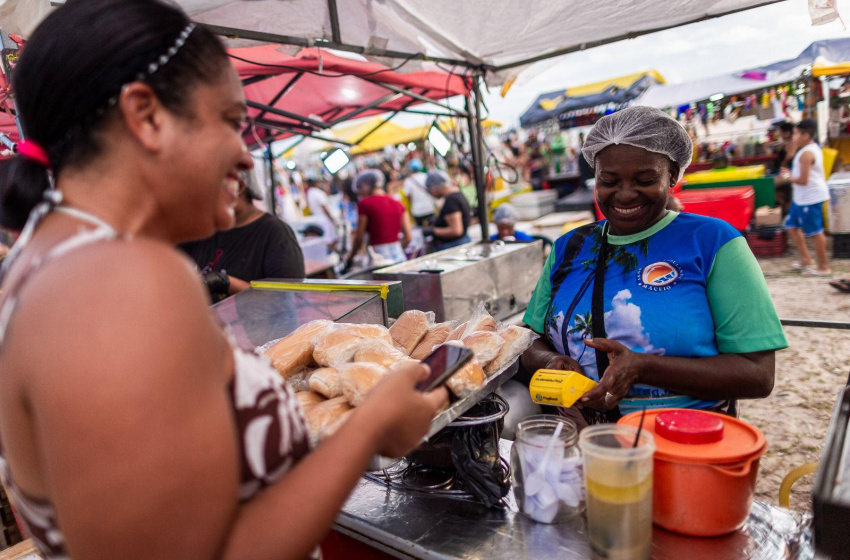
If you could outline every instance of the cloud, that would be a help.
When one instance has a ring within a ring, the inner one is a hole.
[[[665,354],[663,348],[657,349],[651,344],[649,334],[645,332],[642,324],[640,307],[630,302],[632,295],[629,289],[617,293],[613,300],[613,309],[605,314],[605,327],[608,338],[617,340],[632,350],[661,355]]]

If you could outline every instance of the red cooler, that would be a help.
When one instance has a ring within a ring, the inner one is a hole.
[[[718,218],[730,223],[738,232],[746,229],[753,217],[755,208],[755,193],[753,188],[749,186],[744,187],[732,187],[713,189],[698,189],[684,190],[675,194],[683,206],[684,211],[689,213]]]

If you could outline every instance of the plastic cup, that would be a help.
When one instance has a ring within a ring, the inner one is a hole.
[[[649,560],[651,555],[652,533],[652,498],[654,441],[651,434],[646,431],[641,432],[637,445],[633,447],[638,430],[633,426],[599,425],[586,428],[580,435],[579,444],[584,460],[584,473],[587,496],[586,502],[589,540],[593,559],[620,560]]]

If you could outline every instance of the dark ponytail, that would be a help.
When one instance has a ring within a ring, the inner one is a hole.
[[[106,124],[116,117],[115,103],[124,84],[140,79],[149,85],[166,108],[179,115],[190,115],[189,100],[194,87],[218,80],[229,61],[222,42],[204,27],[196,26],[182,43],[177,42],[191,22],[183,12],[162,0],[70,0],[54,11],[39,25],[23,48],[11,80],[21,124],[26,138],[46,150],[53,176],[59,178],[65,166],[82,167],[102,152],[105,143],[102,132]],[[0,164],[0,224],[15,231],[22,228],[29,214],[49,187],[48,169],[29,159],[17,156]],[[173,52],[167,63],[150,73],[150,65]]]

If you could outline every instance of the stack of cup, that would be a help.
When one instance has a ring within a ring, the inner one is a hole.
[[[515,441],[512,450],[512,480],[515,496],[521,512],[532,520],[543,523],[558,523],[568,520],[580,512],[584,503],[584,486],[581,455],[576,444],[578,436],[575,424],[567,419],[552,415],[536,415],[528,418],[518,425]]]

